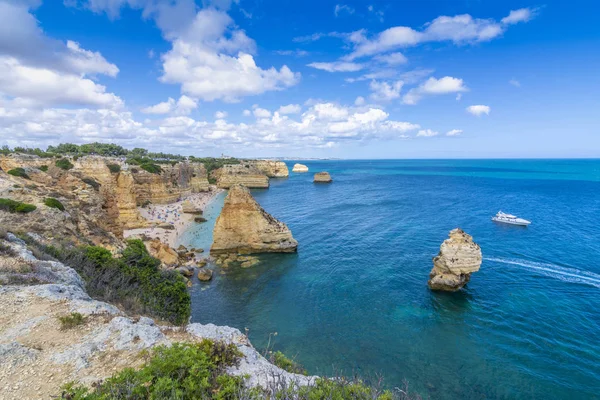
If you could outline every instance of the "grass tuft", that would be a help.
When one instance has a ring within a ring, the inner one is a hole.
[[[86,322],[86,318],[81,314],[77,312],[72,312],[71,314],[57,317],[60,322],[61,326],[61,330],[65,330],[70,329],[83,324]]]
[[[17,167],[6,172],[13,176],[20,177],[26,179],[30,179],[29,175],[27,174],[24,168]]]
[[[0,198],[0,210],[7,211],[11,213],[28,213],[34,211],[37,207],[34,205],[13,200],[12,199]]]
[[[63,204],[58,200],[54,198],[49,197],[44,200],[44,203],[47,207],[59,209],[61,211],[65,211],[65,208]]]

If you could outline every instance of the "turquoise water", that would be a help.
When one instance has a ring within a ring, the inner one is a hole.
[[[431,161],[379,160],[375,161],[306,161],[310,174],[291,174],[290,179],[272,180],[271,189],[252,191],[265,210],[287,223],[300,244],[297,254],[263,256],[261,265],[250,269],[231,268],[208,284],[196,283],[192,289],[194,322],[223,324],[249,329],[252,342],[259,348],[265,346],[270,332],[278,332],[275,347],[300,361],[311,373],[325,374],[337,371],[371,377],[381,373],[388,386],[398,386],[406,378],[411,389],[433,399],[600,399],[600,160],[489,160]],[[465,290],[457,293],[431,293],[426,284],[433,260],[450,229],[461,226],[482,246],[484,262]],[[210,222],[196,226],[180,239],[183,243],[209,248],[212,225],[224,201],[222,194],[206,212]],[[527,228],[498,225],[489,220],[500,209],[533,221]],[[311,176],[318,170],[328,170],[335,181],[330,185],[314,185]]]

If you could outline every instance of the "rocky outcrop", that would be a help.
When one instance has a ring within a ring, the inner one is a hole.
[[[213,271],[210,269],[205,267],[198,269],[198,273],[197,276],[200,281],[209,281],[211,280],[213,275]]]
[[[234,164],[226,165],[212,172],[212,176],[216,181],[218,187],[221,188],[228,189],[235,185],[243,185],[249,188],[269,188],[269,177],[252,165],[245,163],[247,164]]]
[[[17,264],[33,265],[40,281],[26,286],[0,285],[0,380],[2,384],[0,397],[4,400],[45,399],[60,397],[61,386],[72,381],[89,385],[106,378],[125,368],[138,368],[144,361],[143,351],[161,345],[170,345],[176,342],[192,343],[204,339],[209,339],[235,345],[241,354],[239,365],[230,367],[226,373],[241,377],[247,386],[266,388],[280,380],[289,384],[302,385],[310,384],[317,378],[289,373],[268,362],[251,344],[248,337],[235,328],[210,324],[189,324],[185,328],[162,325],[147,317],[129,317],[112,305],[94,300],[85,292],[83,280],[74,270],[58,262],[37,260],[21,241],[10,235],[10,242],[0,239],[0,244],[9,247],[15,255],[0,258],[0,263],[9,258]],[[85,319],[81,325],[65,330],[61,326],[59,318],[75,312],[82,314]]]
[[[456,291],[462,288],[470,279],[472,273],[478,271],[482,262],[482,253],[479,245],[474,242],[471,236],[466,233],[459,228],[457,228],[449,232],[449,238],[442,243],[439,254],[433,258],[434,267],[430,273],[430,278],[428,282],[429,287],[433,290],[452,291]]]
[[[332,179],[329,173],[327,172],[319,172],[314,175],[314,183],[331,183],[332,181]]]
[[[269,178],[284,178],[289,176],[289,171],[287,166],[284,162],[280,161],[262,160],[254,160],[247,163],[255,167]]]
[[[203,213],[202,209],[193,204],[190,200],[186,200],[182,202],[182,207],[181,209],[183,213],[194,214],[201,214]]]
[[[210,252],[215,254],[224,253],[237,253],[246,254],[272,252],[295,252],[297,248],[297,241],[293,238],[290,230],[287,226],[270,215],[257,203],[247,188],[241,185],[236,185],[231,187],[225,200],[223,208],[215,224],[213,235],[213,243]]]
[[[308,172],[309,170],[307,166],[302,164],[296,163],[293,167],[292,172],[301,173]]]
[[[163,266],[168,267],[176,266],[179,262],[179,254],[173,249],[166,244],[157,239],[155,239],[145,242],[148,253],[162,262]]]

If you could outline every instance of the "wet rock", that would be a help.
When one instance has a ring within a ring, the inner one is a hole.
[[[332,181],[332,179],[329,173],[327,172],[319,172],[314,175],[314,183],[331,183]]]
[[[213,275],[213,271],[212,270],[205,267],[204,268],[200,268],[198,271],[198,279],[201,281],[207,281],[211,280]]]

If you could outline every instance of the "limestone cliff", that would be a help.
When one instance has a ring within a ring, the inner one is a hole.
[[[219,188],[229,189],[232,186],[240,184],[250,188],[269,188],[269,177],[252,165],[245,163],[241,164],[234,164],[226,165],[212,172],[212,176],[216,181]]]
[[[213,243],[210,252],[215,254],[224,253],[239,253],[246,254],[272,252],[295,252],[298,244],[287,226],[270,215],[260,206],[252,196],[247,188],[241,185],[234,185],[230,189],[221,212],[216,222],[213,233]]]
[[[280,161],[262,160],[254,160],[249,162],[249,163],[255,167],[269,178],[283,178],[289,176],[289,171],[287,166],[284,162]]]
[[[471,236],[466,233],[459,228],[457,228],[449,232],[449,238],[442,243],[439,254],[433,258],[434,267],[430,273],[430,278],[428,282],[429,287],[433,290],[456,291],[462,288],[470,279],[471,274],[479,270],[482,260],[482,253],[479,245],[474,242]]]

